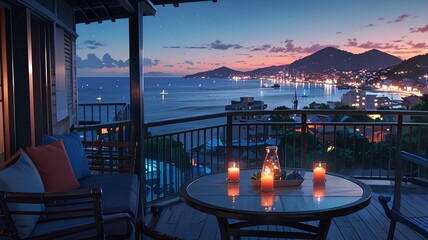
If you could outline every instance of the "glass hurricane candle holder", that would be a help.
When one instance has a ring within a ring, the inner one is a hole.
[[[239,162],[234,161],[230,161],[228,167],[228,182],[232,183],[236,183],[240,181],[240,175]]]
[[[276,146],[270,146],[266,147],[266,155],[263,163],[262,170],[263,173],[264,169],[265,169],[269,168],[271,173],[274,178],[275,179],[279,179],[281,175],[281,170],[279,158],[277,153],[278,147]]]
[[[326,162],[320,161],[317,161],[313,162],[313,181],[316,182],[325,182],[326,180]]]

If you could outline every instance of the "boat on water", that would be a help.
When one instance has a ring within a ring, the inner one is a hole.
[[[101,103],[102,99],[100,94],[96,99],[97,104],[98,103]]]
[[[281,86],[277,83],[276,83],[271,87],[275,89],[281,88],[279,87]]]
[[[164,90],[163,89],[160,93],[160,95],[169,95],[167,94],[169,93]]]

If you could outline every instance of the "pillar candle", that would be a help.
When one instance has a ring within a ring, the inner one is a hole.
[[[261,191],[267,192],[268,191],[273,191],[274,189],[274,181],[272,173],[269,171],[265,171],[267,172],[262,173],[261,180]]]
[[[314,162],[313,167],[313,181],[316,182],[324,182],[326,180],[325,177],[326,171],[325,166],[325,162]]]
[[[239,182],[240,178],[240,170],[238,166],[237,168],[235,163],[234,162],[232,166],[228,168],[228,181],[231,182]]]

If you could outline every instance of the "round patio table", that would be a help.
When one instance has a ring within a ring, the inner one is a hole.
[[[227,183],[227,171],[203,176],[183,184],[180,189],[180,197],[183,202],[196,209],[209,214],[216,215],[222,239],[230,239],[230,235],[238,238],[243,236],[287,238],[301,238],[326,239],[328,231],[332,218],[347,215],[362,209],[370,203],[372,190],[367,185],[357,180],[337,174],[326,173],[326,182],[314,183],[312,171],[299,170],[305,179],[300,186],[288,187],[275,187],[274,192],[261,192],[259,187],[254,185],[250,179],[253,173],[258,173],[258,169],[240,170],[240,183]],[[286,226],[305,231],[281,231],[259,230],[250,227],[261,225],[275,225]],[[318,225],[313,223],[307,223],[307,221],[318,221]]]

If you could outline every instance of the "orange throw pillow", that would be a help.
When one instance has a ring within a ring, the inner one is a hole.
[[[46,192],[51,192],[66,191],[78,189],[80,185],[75,176],[71,167],[70,161],[66,152],[63,141],[60,139],[55,141],[50,144],[41,146],[33,147],[27,147],[25,151],[30,158],[33,162],[37,169],[41,178]]]

